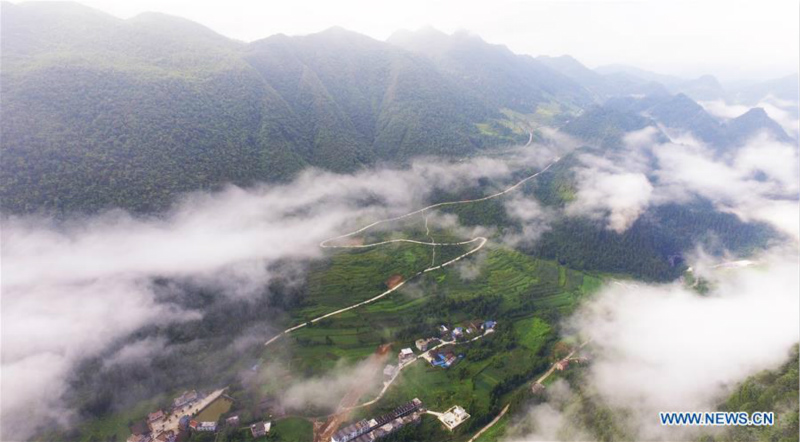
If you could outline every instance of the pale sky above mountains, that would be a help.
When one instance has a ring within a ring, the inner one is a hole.
[[[185,0],[82,0],[81,3],[126,19],[148,10],[180,16],[201,23],[226,36],[245,41],[251,41],[279,33],[291,35],[314,33],[336,25],[383,40],[399,29],[414,29],[430,25],[447,33],[466,28],[492,43],[505,44],[518,53],[555,56],[569,54],[591,67],[613,63],[629,64],[663,73],[691,77],[709,73],[717,75],[723,82],[769,79],[797,72],[800,61],[800,3],[794,0],[758,1],[689,1],[641,0],[619,1],[429,0],[378,1],[370,0],[302,0],[255,2],[245,0],[209,1]]]

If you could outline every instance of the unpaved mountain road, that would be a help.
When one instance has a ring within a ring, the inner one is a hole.
[[[376,296],[344,308],[326,314],[289,328],[266,341],[264,345],[268,346],[283,336],[313,323],[377,301],[395,291],[408,282],[428,272],[437,270],[451,265],[477,252],[484,247],[488,240],[486,237],[478,237],[465,241],[449,243],[442,243],[436,242],[430,237],[426,218],[426,231],[430,242],[406,239],[397,239],[364,244],[334,245],[335,241],[355,236],[381,224],[400,220],[424,213],[437,208],[456,205],[476,203],[499,197],[515,190],[529,181],[544,173],[562,158],[558,157],[550,163],[538,172],[526,177],[507,188],[501,191],[481,198],[437,203],[399,216],[379,220],[348,233],[324,240],[318,245],[322,248],[339,249],[357,249],[375,247],[382,245],[394,243],[410,243],[431,246],[434,254],[431,265]],[[477,246],[458,256],[435,267],[435,246],[452,246],[473,244],[477,242]],[[525,147],[529,146],[533,140],[533,134],[529,131],[529,139]]]
[[[457,345],[474,342],[493,332],[492,330],[491,332],[486,332],[467,341],[443,341],[439,344],[418,355],[412,360],[406,362],[399,365],[396,371],[389,381],[385,382],[383,388],[375,398],[367,402],[350,407],[350,409],[355,409],[365,407],[373,404],[379,401],[393,383],[399,376],[400,372],[405,368],[411,365],[419,359],[425,359],[424,355],[428,354],[437,349],[446,345]]]

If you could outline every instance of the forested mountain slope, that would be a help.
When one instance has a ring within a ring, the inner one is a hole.
[[[337,28],[305,37],[276,36],[249,44],[233,41],[190,21],[158,14],[144,14],[125,21],[74,3],[2,3],[2,161],[0,188],[4,212],[45,212],[94,211],[113,206],[148,212],[166,207],[175,195],[188,191],[213,188],[228,183],[240,185],[288,178],[309,165],[347,173],[380,160],[402,162],[420,154],[460,156],[480,148],[514,141],[479,131],[476,125],[502,116],[494,106],[474,94],[427,59],[389,44]]]
[[[2,151],[3,159],[0,180],[4,210],[18,212],[45,210],[94,210],[112,205],[146,211],[162,207],[174,193],[210,187],[227,181],[245,185],[258,179],[286,176],[303,166],[295,151],[301,125],[280,96],[265,83],[258,73],[236,54],[241,45],[184,20],[153,14],[123,21],[75,4],[2,4],[2,49]]]
[[[363,154],[362,160],[371,161],[375,158],[404,160],[418,154],[463,154],[492,141],[481,140],[474,124],[497,115],[496,111],[468,94],[451,79],[445,77],[429,62],[392,46],[340,28],[333,28],[320,33],[302,37],[275,36],[252,43],[247,47],[245,58],[281,95],[303,121],[312,126],[312,150],[327,149],[328,153],[313,163],[325,168],[348,148],[354,148]]]
[[[448,35],[431,28],[423,28],[416,32],[398,31],[389,38],[388,42],[428,58],[444,71],[449,73],[469,88],[471,92],[497,107],[507,108],[521,113],[532,113],[538,105],[554,102],[566,108],[582,108],[595,102],[595,97],[588,89],[572,79],[552,69],[530,56],[515,54],[505,46],[489,44],[476,35],[463,31]]]
[[[515,54],[504,46],[490,44],[467,31],[449,35],[430,29],[397,32],[386,43],[338,28],[306,36],[275,35],[249,44],[231,40],[191,21],[150,12],[125,20],[70,2],[37,2],[14,4],[3,2],[2,7],[2,71],[0,197],[4,213],[45,213],[90,212],[115,207],[150,213],[167,207],[179,193],[217,188],[229,183],[242,186],[290,178],[309,165],[342,173],[381,163],[401,166],[419,155],[462,157],[488,147],[526,141],[531,120],[544,115],[547,124],[568,123],[564,131],[602,143],[618,143],[621,133],[655,123],[695,133],[702,140],[718,146],[740,141],[765,128],[783,141],[789,136],[763,112],[753,111],[724,125],[685,95],[670,96],[661,85],[618,74],[599,74],[568,57],[550,58]],[[604,102],[605,111],[593,107]]]

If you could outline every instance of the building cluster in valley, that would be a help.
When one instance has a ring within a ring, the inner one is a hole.
[[[224,395],[224,388],[207,394],[193,390],[184,392],[173,400],[171,406],[166,410],[160,409],[148,414],[146,419],[131,426],[132,433],[126,442],[180,442],[187,439],[191,432],[217,432],[221,426],[220,421],[202,421],[194,418],[215,401],[223,398],[232,401],[232,399]],[[259,422],[249,426],[254,438],[265,436],[269,431],[271,426],[270,422]],[[241,423],[238,415],[227,417],[222,425],[238,428]]]
[[[331,439],[331,442],[371,442],[393,433],[407,425],[419,423],[425,411],[422,403],[418,398],[414,398],[413,400],[398,407],[390,413],[371,419],[364,419],[347,426],[337,431]]]
[[[421,357],[436,367],[449,368],[463,356],[455,354],[455,345],[461,343],[474,340],[494,332],[497,323],[491,319],[486,321],[471,321],[459,326],[454,326],[452,330],[443,324],[438,327],[439,337],[420,338],[415,341],[415,347],[422,353],[418,356],[410,347],[401,349],[398,355],[398,365],[387,364],[384,370],[384,375],[388,378],[392,378],[406,365]]]
[[[435,416],[448,430],[452,431],[471,416],[462,406],[455,405],[443,413],[426,410],[418,397],[398,407],[390,413],[374,418],[361,420],[339,429],[331,438],[330,442],[372,442],[389,435],[410,424],[419,424],[423,415],[427,413]]]
[[[200,413],[216,400],[224,395],[224,388],[207,394],[194,390],[186,391],[174,399],[168,410],[160,409],[148,414],[147,419],[131,426],[132,433],[126,442],[180,442],[187,439],[191,432],[217,432],[222,426],[242,428],[239,416],[229,416],[223,422],[198,419]],[[492,320],[480,321],[470,321],[450,328],[443,324],[438,327],[439,336],[417,339],[413,345],[422,353],[417,355],[411,347],[400,349],[397,365],[387,364],[383,372],[387,379],[386,384],[390,384],[403,368],[422,357],[434,367],[449,368],[464,356],[455,354],[455,349],[458,344],[474,341],[495,331],[497,323]],[[370,442],[388,435],[407,425],[418,423],[425,411],[420,400],[415,399],[380,417],[359,421],[341,429],[331,438],[331,442]],[[471,416],[461,406],[455,406],[443,413],[432,412],[450,431]],[[253,438],[265,437],[270,431],[272,422],[262,421],[248,425]]]

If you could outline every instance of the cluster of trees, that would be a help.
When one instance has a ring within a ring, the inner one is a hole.
[[[702,437],[702,442],[719,442],[749,440],[764,440],[784,442],[796,441],[800,432],[800,412],[798,406],[798,391],[800,391],[800,377],[798,351],[798,346],[794,345],[788,361],[777,369],[764,371],[748,378],[718,407],[720,411],[738,412],[743,411],[748,413],[770,411],[775,413],[775,426],[732,427],[722,434]]]
[[[708,253],[720,253],[726,250],[738,253],[747,253],[766,246],[768,241],[776,235],[768,225],[761,223],[744,223],[733,214],[717,212],[709,202],[700,201],[692,204],[672,204],[659,206],[650,210],[622,234],[608,230],[599,222],[582,218],[566,218],[554,223],[551,230],[545,232],[536,244],[525,249],[528,253],[558,260],[560,264],[577,269],[629,274],[640,279],[655,281],[673,280],[682,274],[686,267],[682,259],[684,252],[700,244]]]

